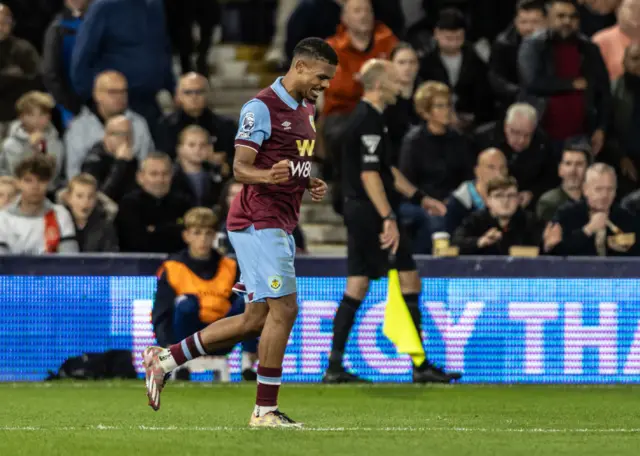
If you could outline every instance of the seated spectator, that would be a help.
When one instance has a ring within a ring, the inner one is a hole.
[[[16,104],[16,110],[18,114],[18,120],[14,121],[10,126],[7,138],[3,142],[0,151],[0,174],[13,175],[17,166],[26,158],[35,154],[41,154],[50,157],[55,164],[54,176],[50,183],[50,190],[55,189],[62,183],[62,168],[64,161],[64,148],[57,131],[51,122],[51,112],[55,105],[51,96],[42,92],[31,91],[22,96]]]
[[[12,9],[15,24],[14,31],[15,36],[23,39],[30,43],[38,53],[41,53],[45,30],[47,26],[52,20],[63,5],[63,0],[4,0],[4,4]]]
[[[83,172],[71,179],[66,187],[59,195],[59,199],[71,213],[75,228],[77,241],[81,252],[118,252],[118,241],[113,222],[118,209],[117,204],[104,195],[98,192],[96,178]]]
[[[423,120],[423,124],[412,128],[405,137],[400,154],[400,170],[409,181],[425,193],[443,202],[463,182],[471,177],[473,165],[467,142],[464,137],[450,127],[452,117],[451,106],[451,92],[444,83],[429,81],[419,87],[414,97],[417,112]],[[445,230],[445,222],[443,217],[431,216],[420,206],[405,201],[400,208],[401,219],[414,234],[414,253],[427,253],[431,251],[431,233]]]
[[[210,93],[209,83],[203,76],[195,73],[190,73],[180,78],[176,94],[176,101],[177,111],[163,117],[159,122],[159,126],[155,135],[157,149],[169,155],[172,159],[176,159],[176,154],[179,134],[189,125],[197,125],[208,131],[210,135],[210,139],[214,149],[214,161],[221,174],[225,177],[230,176],[230,167],[233,163],[234,143],[237,126],[234,120],[217,114],[208,107],[207,103]],[[230,166],[223,166],[226,162]]]
[[[492,147],[500,149],[506,156],[510,175],[518,181],[521,194],[521,204],[522,208],[534,207],[537,200],[544,192],[554,187],[558,181],[554,171],[556,162],[553,152],[549,146],[546,135],[538,126],[538,117],[534,107],[524,103],[517,103],[510,106],[503,121],[494,122],[483,126],[475,131],[475,146],[477,151]]]
[[[527,97],[541,114],[541,125],[553,143],[555,155],[559,159],[564,142],[571,138],[582,136],[590,140],[594,155],[599,154],[604,144],[606,127],[610,116],[611,104],[610,85],[607,71],[599,50],[589,39],[579,33],[580,17],[573,0],[551,0],[548,4],[548,29],[535,34],[524,40],[519,50],[518,65],[523,89]]]
[[[615,170],[607,164],[601,163],[592,164],[587,170],[583,189],[584,200],[565,205],[558,211],[555,220],[558,226],[553,233],[550,224],[545,233],[545,251],[555,255],[574,256],[607,256],[638,255],[640,251],[638,242],[632,245],[623,245],[617,242],[615,237],[610,237],[619,231],[623,233],[634,233],[640,241],[640,228],[636,217],[626,210],[614,204],[616,193],[616,179]]]
[[[520,80],[517,65],[518,50],[523,39],[544,28],[546,24],[544,1],[538,0],[519,0],[515,17],[512,24],[497,37],[492,47],[489,63],[489,81],[494,92],[499,100],[501,111],[514,102],[520,93]]]
[[[600,31],[593,35],[592,40],[599,48],[602,56],[606,65],[610,80],[614,81],[622,76],[623,72],[623,63],[625,52],[631,43],[631,38],[624,34],[620,28],[619,23]]]
[[[538,246],[540,242],[540,231],[537,223],[533,217],[519,208],[519,195],[517,181],[512,177],[499,177],[490,181],[487,187],[487,208],[473,213],[463,221],[462,225],[456,229],[452,239],[452,244],[458,246],[461,254],[480,255],[508,255],[511,247],[516,246]]]
[[[121,200],[123,196],[136,188],[136,175],[139,164],[133,154],[132,144],[133,134],[131,127],[131,121],[122,114],[109,119],[105,124],[104,139],[95,144],[90,150],[82,166],[82,172],[90,174],[96,179],[99,191],[117,203]]]
[[[128,109],[127,82],[122,74],[114,71],[106,71],[98,76],[95,81],[93,97],[94,102],[83,108],[81,112],[70,124],[64,138],[67,158],[66,168],[67,178],[70,179],[81,172],[81,167],[91,148],[105,136],[104,125],[113,116],[124,115],[131,121],[133,132],[133,155],[139,162],[154,149],[154,144],[146,121],[138,114]]]
[[[590,162],[591,157],[588,145],[583,145],[577,144],[568,144],[563,152],[560,164],[558,166],[558,174],[561,180],[561,184],[557,187],[543,194],[538,201],[536,209],[536,213],[539,220],[546,223],[552,220],[560,207],[569,202],[576,202],[581,200],[582,196],[582,189],[586,170]]]
[[[232,289],[241,274],[235,259],[225,256],[212,248],[216,233],[217,219],[210,208],[197,207],[185,213],[183,237],[188,248],[173,255],[163,263],[158,272],[158,282],[152,312],[152,323],[159,346],[168,347],[203,329],[208,325],[220,319],[243,314],[245,306],[244,297],[233,293]],[[245,380],[255,380],[256,375],[251,369],[257,358],[257,338],[243,342],[242,370]],[[225,357],[235,348],[231,346],[209,355],[216,357]]]
[[[494,101],[488,79],[488,70],[487,66],[478,55],[470,43],[465,42],[465,32],[466,22],[464,16],[457,9],[445,9],[440,15],[434,31],[434,37],[437,45],[433,50],[425,54],[420,63],[419,77],[423,81],[432,80],[442,82],[450,87],[453,95],[453,104],[455,109],[457,126],[461,129],[465,129],[474,124],[480,124],[492,120],[494,113],[493,105]]]
[[[219,198],[222,185],[222,177],[211,169],[210,163],[212,151],[209,141],[209,134],[203,127],[192,125],[185,128],[179,135],[177,159],[174,169],[172,184],[172,190],[188,196],[195,205],[213,208]]]
[[[451,195],[447,201],[447,212],[445,218],[446,231],[452,234],[460,225],[464,219],[474,212],[485,209],[487,197],[487,188],[489,181],[495,178],[508,176],[506,160],[504,155],[499,149],[493,148],[488,148],[478,155],[477,163],[474,169],[475,179],[463,182]]]
[[[613,82],[612,89],[612,115],[610,132],[606,148],[599,160],[610,164],[620,171],[618,187],[621,194],[626,194],[638,188],[638,169],[640,169],[640,130],[638,126],[640,122],[640,45],[634,43],[626,49],[624,60],[624,73],[620,78]]]
[[[120,243],[120,251],[126,252],[174,253],[185,247],[182,238],[183,223],[182,218],[186,211],[193,206],[185,195],[171,191],[172,171],[172,160],[164,153],[150,153],[141,163],[137,178],[141,188],[133,191],[125,196],[119,203],[119,208],[115,223]]]
[[[64,8],[51,23],[47,29],[44,40],[42,68],[43,81],[47,90],[54,98],[61,116],[62,126],[66,129],[71,119],[79,113],[83,105],[83,100],[75,91],[71,84],[70,73],[71,59],[77,33],[90,0],[65,0]]]
[[[400,92],[395,104],[387,106],[384,113],[385,123],[388,128],[388,134],[393,146],[395,158],[393,161],[394,166],[398,166],[399,160],[399,155],[403,139],[405,135],[412,126],[420,123],[420,118],[416,112],[413,97],[415,90],[417,73],[419,65],[417,55],[412,47],[408,43],[400,42],[396,46],[391,53],[390,58],[394,65],[397,75],[397,81],[400,86]]]
[[[54,204],[46,198],[47,189],[54,174],[54,168],[50,158],[42,155],[33,155],[20,163],[15,169],[20,195],[10,205],[0,212],[0,253],[27,255],[33,255],[55,253],[75,253],[79,251],[78,245],[75,238],[75,231],[72,218],[68,211],[61,205]]]
[[[4,209],[12,203],[18,195],[18,183],[16,179],[12,176],[0,176],[0,210]]]
[[[165,9],[163,0],[153,0],[139,1],[134,4],[129,0],[93,0],[88,8],[78,34],[71,61],[71,79],[76,92],[85,100],[89,100],[96,80],[103,71],[110,70],[121,73],[128,83],[130,108],[145,119],[150,129],[154,130],[161,113],[155,97],[163,89],[173,92],[175,88],[175,82],[172,70],[172,61],[170,40],[167,31]]]
[[[32,90],[40,90],[41,83],[38,70],[39,62],[39,56],[32,44],[12,34],[15,23],[12,11],[4,4],[0,3],[0,56],[3,56],[0,60],[0,122],[12,121],[16,115],[14,108],[17,100],[24,94]]]

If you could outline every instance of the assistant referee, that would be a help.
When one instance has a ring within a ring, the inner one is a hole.
[[[402,293],[419,334],[421,334],[421,317],[419,303],[421,283],[412,255],[410,239],[398,228],[396,215],[402,196],[436,215],[444,215],[446,208],[442,203],[426,195],[409,182],[392,163],[392,146],[383,117],[385,107],[396,102],[399,87],[393,65],[388,61],[373,58],[363,65],[360,75],[364,90],[363,98],[347,121],[344,146],[342,154],[342,182],[344,194],[344,218],[348,233],[348,272],[347,287],[334,319],[334,334],[328,368],[322,382],[329,383],[362,382],[361,378],[343,368],[343,356],[347,340],[358,309],[367,294],[370,280],[385,276],[390,266],[389,253],[395,254],[395,266],[399,272]],[[447,382],[460,378],[460,374],[452,373],[448,374],[426,360],[423,365],[413,369],[413,382]]]

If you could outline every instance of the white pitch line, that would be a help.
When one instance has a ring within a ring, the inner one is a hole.
[[[599,429],[581,428],[490,428],[468,427],[346,427],[307,427],[299,429],[291,429],[292,431],[301,432],[335,433],[346,432],[405,432],[412,433],[423,432],[486,433],[512,433],[535,434],[564,434],[579,433],[592,434],[640,433],[640,428],[603,428]],[[0,426],[0,432],[5,431],[51,432],[60,431],[148,431],[157,432],[176,431],[193,432],[250,431],[255,430],[245,427],[231,427],[223,426],[205,427],[149,426],[143,425],[130,427],[108,426],[100,424],[95,426],[79,427],[45,427],[23,426]]]

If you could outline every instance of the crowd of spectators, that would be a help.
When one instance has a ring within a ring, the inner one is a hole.
[[[357,75],[363,63],[372,58],[389,58],[396,67],[400,97],[385,113],[396,165],[419,189],[447,205],[447,215],[438,218],[407,201],[401,207],[401,221],[408,226],[416,253],[431,253],[433,234],[447,232],[462,254],[507,254],[513,245],[537,246],[542,253],[565,255],[615,255],[636,253],[635,245],[621,244],[617,234],[640,232],[634,213],[640,210],[640,128],[640,47],[617,26],[615,14],[601,14],[580,0],[449,0],[405,2],[398,0],[280,0],[276,30],[268,57],[284,68],[296,42],[311,35],[326,38],[340,56],[337,74],[318,105],[318,155],[324,177],[333,185],[334,209],[341,213],[341,164],[344,153],[345,118],[353,111],[363,91]],[[72,0],[40,2],[0,0],[0,207],[0,251],[20,254],[52,252],[174,252],[183,248],[183,214],[197,205],[216,209],[219,221],[225,219],[229,200],[241,187],[232,180],[233,146],[237,123],[211,110],[208,54],[215,26],[222,22],[223,10],[216,0]],[[156,98],[165,90],[173,96],[176,110],[163,116]],[[179,56],[181,75],[173,72],[173,51]],[[295,231],[298,249],[305,250],[301,229]],[[191,31],[195,24],[201,30],[196,44]],[[227,248],[222,225],[219,242]]]

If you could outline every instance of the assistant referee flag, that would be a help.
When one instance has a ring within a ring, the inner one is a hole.
[[[383,327],[383,333],[395,346],[398,353],[409,354],[415,366],[420,366],[425,360],[425,354],[420,335],[418,333],[402,295],[398,273],[397,269],[390,269],[388,276],[388,286],[387,301],[385,311]]]

